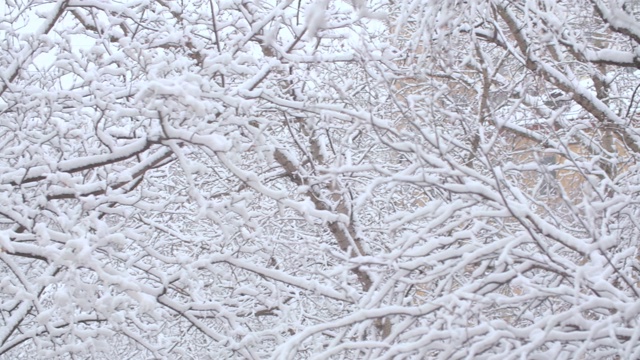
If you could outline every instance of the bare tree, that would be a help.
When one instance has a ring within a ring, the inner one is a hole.
[[[555,358],[639,358],[638,289],[638,173],[638,28],[635,2],[458,0],[373,2],[291,1],[134,1],[10,1],[0,22],[0,224],[0,354],[7,357],[178,358],[368,359]]]

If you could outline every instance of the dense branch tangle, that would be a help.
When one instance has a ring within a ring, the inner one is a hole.
[[[542,292],[538,280],[582,288],[584,296],[608,297],[592,281],[577,276],[595,263],[607,264],[606,282],[616,287],[615,293],[632,302],[637,298],[636,247],[632,240],[638,229],[636,220],[627,221],[637,213],[629,186],[635,179],[637,148],[635,115],[629,111],[637,76],[625,70],[634,64],[635,43],[628,30],[605,31],[610,19],[584,16],[581,12],[597,13],[591,3],[581,2],[577,9],[553,2],[448,2],[444,1],[398,8],[395,43],[407,57],[398,62],[397,80],[387,86],[396,96],[398,137],[389,139],[400,149],[414,153],[425,167],[406,167],[414,173],[413,183],[445,190],[456,197],[477,199],[476,208],[461,216],[465,221],[450,224],[450,233],[464,239],[459,245],[474,243],[483,248],[484,256],[460,255],[460,259],[475,259],[451,270],[442,267],[441,274],[449,274],[449,288],[426,283],[420,293],[430,300],[453,290],[462,298],[464,284],[484,283],[494,275],[503,275],[494,285],[507,297],[495,301],[469,300],[461,309],[485,307],[515,328],[523,327],[523,313],[554,308],[553,313],[573,310],[567,301],[574,295],[559,296],[563,291]],[[442,198],[434,194],[423,197],[426,208],[442,205]],[[573,348],[563,341],[561,352],[576,354],[590,347],[583,344]],[[525,308],[504,306],[518,300],[523,290],[528,293]],[[423,233],[426,242],[434,242],[433,233],[416,227],[416,233]],[[612,310],[602,310],[586,316],[591,322]],[[592,34],[601,38],[595,42],[583,32],[585,27],[594,27]],[[406,140],[425,145],[419,150],[406,147]],[[513,344],[515,350],[503,352],[516,358],[521,345]],[[508,248],[495,252],[487,247],[508,244]],[[432,266],[420,269],[426,274],[439,272]],[[482,351],[500,351],[496,342]],[[617,22],[616,26],[635,26],[630,22]],[[637,345],[633,342],[625,345],[628,352]],[[617,353],[614,346],[601,354]],[[470,348],[466,346],[458,354],[469,354]],[[550,298],[561,302],[553,306]],[[535,315],[530,321],[534,324],[538,321]],[[546,351],[544,346],[534,351]],[[621,335],[619,341],[629,340]],[[522,265],[515,273],[507,274]]]
[[[92,352],[94,356],[121,357],[130,352],[164,357],[173,352],[184,352],[194,344],[210,343],[199,351],[220,356],[260,357],[277,344],[268,339],[294,334],[305,321],[319,321],[325,308],[352,303],[372,285],[368,275],[346,261],[357,277],[343,284],[341,271],[327,278],[322,258],[329,256],[320,247],[333,242],[323,233],[326,228],[338,243],[336,255],[361,256],[363,251],[351,222],[345,190],[336,181],[317,184],[315,179],[301,181],[305,168],[290,168],[284,149],[270,147],[282,133],[288,112],[295,119],[325,115],[321,106],[308,112],[304,101],[291,94],[300,83],[292,77],[292,61],[319,63],[310,52],[316,41],[302,40],[305,28],[293,29],[292,16],[302,11],[285,2],[277,5],[243,3],[224,10],[212,2],[175,8],[174,4],[149,2],[130,6],[114,2],[88,3],[70,1],[56,3],[56,13],[35,37],[43,40],[15,56],[3,78],[3,185],[3,273],[11,275],[3,285],[3,315],[10,326],[3,335],[0,353],[14,355],[31,348],[48,357],[71,352]],[[283,43],[265,46],[270,24],[282,24],[291,37]],[[282,316],[291,316],[309,302],[318,306],[314,320],[278,321]],[[26,7],[11,12],[16,28],[38,9]],[[294,231],[315,234],[321,241],[314,245],[295,235]],[[275,165],[285,171],[287,182],[268,171]],[[326,109],[340,117],[351,118],[329,103]],[[199,12],[199,5],[210,6],[213,19]],[[326,166],[314,152],[311,166]],[[302,187],[313,188],[299,196],[288,193]],[[97,326],[82,327],[86,319],[95,319]],[[58,58],[52,65],[42,47]],[[159,343],[158,333],[172,340]],[[259,50],[273,53],[253,58]],[[318,271],[307,267],[315,261]],[[292,52],[298,42],[303,48]],[[125,346],[111,346],[115,340]]]
[[[49,358],[70,353],[101,358],[190,356],[197,358],[429,358],[638,357],[637,290],[637,108],[637,32],[631,10],[599,2],[508,1],[397,1],[393,3],[282,2],[87,2],[70,0],[51,3],[37,31],[30,35],[20,25],[35,18],[39,6],[18,4],[1,23],[3,42],[0,113],[1,315],[6,326],[0,333],[0,354],[17,358],[31,354]]]

